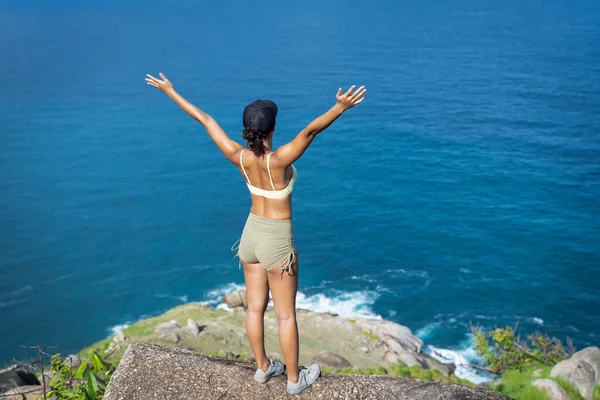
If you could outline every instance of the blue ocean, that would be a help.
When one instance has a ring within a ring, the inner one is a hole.
[[[180,93],[218,120],[231,137],[241,140],[243,106],[260,97],[274,100],[280,108],[274,144],[290,141],[305,125],[334,105],[337,88],[365,84],[368,98],[321,134],[296,166],[300,175],[294,193],[294,232],[300,260],[300,308],[388,319],[410,327],[427,345],[455,351],[458,356],[474,358],[470,324],[487,328],[517,324],[526,334],[538,330],[574,343],[578,348],[600,344],[600,3],[594,0],[452,0],[254,2],[228,1],[75,1],[2,0],[0,12],[0,363],[34,356],[20,345],[56,345],[55,352],[72,353],[134,322],[187,302],[221,303],[222,295],[244,283],[230,247],[239,237],[250,207],[249,193],[239,172],[222,155],[202,128],[160,92],[144,83],[145,74],[165,73]]]

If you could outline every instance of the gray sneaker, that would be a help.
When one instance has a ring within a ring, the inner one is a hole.
[[[254,380],[260,383],[265,383],[271,378],[283,374],[285,371],[285,365],[277,361],[269,360],[270,364],[269,368],[266,372],[259,368],[256,371],[254,375]]]
[[[288,380],[287,382],[286,393],[295,395],[298,394],[312,384],[319,378],[320,374],[320,369],[318,364],[314,363],[306,367],[300,367],[299,372],[299,379],[297,383],[293,383]]]

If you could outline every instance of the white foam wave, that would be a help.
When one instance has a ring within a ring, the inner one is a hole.
[[[416,336],[425,341],[433,335],[435,331],[439,328],[440,324],[439,322],[434,322],[428,324],[423,327],[418,329],[415,333]]]
[[[177,300],[181,301],[183,303],[187,303],[189,299],[188,295],[176,296],[174,296],[166,294],[155,294],[154,296],[158,298],[163,298]]]
[[[236,291],[245,289],[245,286],[237,283],[229,283],[219,287],[208,292],[205,297],[207,303],[213,306],[217,306],[222,304],[222,300],[223,296]]]
[[[544,323],[543,319],[536,317],[532,317],[534,318],[530,318],[530,321],[543,327]]]
[[[355,316],[369,318],[381,319],[381,317],[373,312],[371,307],[379,297],[377,293],[369,291],[357,291],[355,292],[340,292],[333,296],[328,296],[324,294],[320,293],[310,296],[306,296],[303,292],[298,292],[297,297],[297,307],[318,312],[330,312],[345,317],[350,317]]]
[[[467,380],[475,384],[487,382],[497,378],[498,376],[491,374],[473,367],[472,365],[479,366],[483,364],[483,359],[477,353],[474,342],[474,336],[470,333],[467,339],[459,345],[457,349],[444,349],[429,345],[422,350],[441,362],[446,364],[453,363],[456,367],[454,374],[458,377]]]
[[[319,293],[308,296],[302,292],[298,292],[296,302],[298,308],[319,312],[328,312],[337,314],[343,317],[360,317],[381,319],[381,316],[375,314],[371,308],[379,296],[378,292],[370,291],[359,291],[349,292],[335,291],[330,295]],[[205,297],[209,305],[225,310],[231,310],[228,306],[222,303],[222,296],[238,290],[243,290],[245,286],[235,283],[229,283],[208,292]]]
[[[123,324],[119,324],[114,326],[110,328],[109,329],[109,330],[113,336],[114,335],[122,331],[130,326],[130,323],[127,323]]]
[[[354,280],[358,280],[362,282],[373,283],[374,283],[378,281],[366,273],[365,275],[355,276],[351,276],[350,279]]]

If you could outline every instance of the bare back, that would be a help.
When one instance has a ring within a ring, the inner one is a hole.
[[[267,166],[268,154],[257,157],[250,151],[243,151],[240,157],[240,164],[238,168],[243,177],[248,179],[252,186],[268,191],[274,190],[271,184],[271,177],[276,190],[282,190],[290,183],[293,174],[292,167],[279,165],[272,156]],[[272,199],[250,193],[252,202],[251,213],[261,217],[276,220],[292,219],[291,195],[281,199]]]

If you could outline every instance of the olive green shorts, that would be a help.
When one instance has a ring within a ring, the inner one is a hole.
[[[281,273],[286,272],[290,275],[290,268],[293,266],[295,258],[295,248],[293,239],[291,219],[283,220],[274,220],[260,217],[250,213],[243,230],[239,245],[236,249],[235,244],[232,248],[233,251],[237,250],[237,255],[241,261],[249,263],[261,263],[265,268],[268,271],[277,266],[281,266]]]

